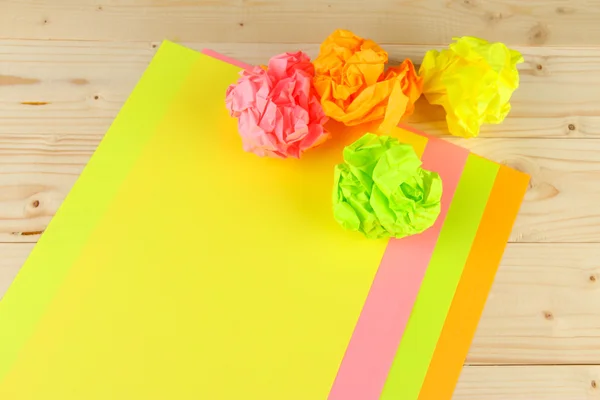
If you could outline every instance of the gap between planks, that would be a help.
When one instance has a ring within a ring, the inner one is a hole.
[[[600,193],[600,166],[600,141],[592,139],[571,140],[526,138],[485,138],[474,140],[449,138],[445,139],[471,150],[475,153],[532,175],[531,183],[513,230],[510,241],[520,243],[595,243],[600,242],[600,210],[597,206]],[[100,141],[101,135],[56,135],[0,134],[0,242],[36,241],[38,236],[34,235],[21,236],[20,232],[40,232],[44,230],[70,190]]]
[[[600,249],[596,244],[518,244],[510,243],[506,250],[489,296],[466,362],[470,365],[586,365],[600,364],[600,310],[597,306],[600,302]],[[0,244],[0,297],[8,287],[34,247],[34,243]]]
[[[156,51],[157,43],[132,42],[122,43],[66,41],[16,40],[0,40],[0,121],[0,133],[25,133],[48,134],[82,133],[103,134],[108,127]],[[481,137],[511,137],[600,138],[600,110],[596,107],[600,100],[600,92],[594,89],[600,84],[600,48],[560,48],[516,47],[524,53],[525,63],[518,66],[521,72],[521,86],[513,96],[511,113],[503,124],[484,126]],[[207,47],[252,64],[265,63],[271,55],[286,51],[303,50],[314,57],[318,52],[318,44],[248,43],[221,43],[185,42],[184,45],[197,50]],[[443,109],[430,106],[423,98],[418,105],[416,113],[408,122],[418,128],[437,135],[447,134]],[[423,45],[386,45],[391,64],[397,63],[408,57],[418,64],[427,50],[439,46]]]
[[[3,12],[0,16],[0,37],[18,37],[36,39],[60,38],[65,39],[123,41],[173,39],[188,41],[208,40],[216,42],[266,42],[275,37],[283,42],[294,43],[305,41],[320,42],[336,28],[346,28],[380,43],[447,43],[453,36],[474,35],[493,40],[503,40],[510,44],[545,45],[600,44],[600,30],[597,23],[600,12],[590,0],[572,0],[567,3],[547,0],[526,3],[510,1],[430,0],[394,2],[377,0],[369,3],[367,8],[361,0],[307,0],[300,2],[292,0],[241,1],[237,0],[205,1],[140,0],[133,2],[81,0],[76,2],[28,1],[3,1]]]

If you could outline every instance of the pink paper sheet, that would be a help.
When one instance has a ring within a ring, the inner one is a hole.
[[[440,215],[433,227],[419,235],[412,236],[402,239],[391,239],[386,250],[334,383],[329,396],[328,400],[377,400],[382,392],[387,376],[407,323],[440,232],[469,152],[442,140],[430,137],[423,155],[423,168],[438,172],[441,176],[444,188]]]
[[[449,143],[418,131],[408,125],[400,124],[401,128],[426,136],[429,140],[423,156],[423,168],[438,172],[441,176],[444,188],[440,215],[433,227],[421,234],[397,240],[393,239],[389,242],[337,375],[327,400],[378,400],[383,389],[388,374],[418,293],[423,278],[469,153],[467,149],[460,149]],[[209,49],[203,49],[201,53],[245,69],[251,69],[252,66],[223,55]]]
[[[208,49],[202,49],[201,53],[214,58],[222,61],[239,67],[243,69],[251,69],[254,67],[253,66],[242,62],[224,55],[212,50]]]

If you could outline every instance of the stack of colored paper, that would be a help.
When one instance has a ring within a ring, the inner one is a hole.
[[[455,145],[400,127],[389,134],[413,145],[427,169],[440,173],[444,186],[441,215],[434,226],[422,234],[399,240],[370,240],[340,228],[333,219],[331,205],[333,166],[341,160],[341,150],[360,130],[333,132],[333,139],[299,160],[263,159],[241,150],[235,120],[228,116],[223,101],[227,86],[235,81],[241,68],[168,42],[163,45],[76,184],[0,304],[0,399],[39,399],[129,399],[300,400],[450,399],[528,182],[528,176],[475,155]]]

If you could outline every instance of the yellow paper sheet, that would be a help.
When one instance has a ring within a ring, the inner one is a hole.
[[[340,161],[342,143],[330,142],[299,160],[265,160],[242,151],[235,120],[228,117],[223,101],[226,87],[235,80],[239,69],[168,43],[163,46],[184,58],[195,57],[189,74],[168,63],[181,61],[165,56],[153,62],[165,64],[161,73],[144,77],[137,89],[165,90],[175,71],[186,75],[161,121],[150,127],[141,124],[149,111],[140,98],[130,104],[106,138],[124,138],[133,147],[131,169],[77,251],[65,251],[48,258],[53,249],[41,248],[22,270],[25,277],[53,268],[65,268],[64,278],[54,284],[36,308],[17,300],[36,295],[36,287],[25,280],[7,293],[0,311],[0,327],[8,321],[5,316],[26,313],[33,322],[19,335],[4,338],[3,349],[17,346],[0,376],[0,398],[14,400],[36,399],[87,400],[103,399],[317,400],[326,398],[359,315],[387,241],[371,241],[339,228],[331,214],[332,167]],[[62,224],[55,220],[43,239],[61,245],[70,238],[64,232],[79,230],[80,220]],[[74,188],[92,202],[100,182],[84,175]],[[69,198],[60,212],[64,215],[81,200]],[[101,148],[94,157],[109,157]],[[147,143],[139,138],[152,131]]]

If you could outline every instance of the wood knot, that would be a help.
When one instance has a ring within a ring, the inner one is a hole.
[[[575,13],[576,10],[574,8],[570,7],[557,7],[555,11],[557,12],[555,13],[562,15],[566,15]]]
[[[545,311],[544,314],[544,318],[547,320],[553,320],[554,318],[553,313],[549,311]]]
[[[27,101],[25,102],[21,102],[22,105],[35,106],[42,106],[50,104],[48,102],[38,101]]]
[[[47,212],[46,208],[47,204],[44,204],[44,199],[47,194],[41,193],[34,194],[26,200],[23,210],[24,216],[28,218],[34,218],[46,214]]]
[[[592,379],[591,384],[592,389],[596,389],[597,388],[597,384],[596,380],[593,380]]]
[[[527,191],[529,191],[533,189],[534,187],[533,179],[530,178],[528,182],[527,189]],[[521,172],[523,172],[522,170]]]
[[[593,274],[589,276],[589,280],[592,284],[593,283],[597,282],[597,278],[598,279],[596,275],[594,274]]]
[[[549,36],[549,32],[548,28],[540,23],[538,23],[530,29],[528,37],[530,44],[539,45],[543,44],[547,41]]]
[[[244,23],[243,22],[239,22],[238,24],[240,27],[244,27]]]
[[[550,75],[550,71],[547,67],[547,61],[548,61],[546,57],[537,57],[531,61],[531,67],[532,69],[531,74],[535,76],[545,76]]]
[[[37,79],[25,78],[16,76],[6,75],[0,75],[0,86],[7,85],[30,85],[39,83],[41,82]]]
[[[555,186],[548,182],[542,181],[537,181],[533,176],[530,182],[530,189],[531,191],[530,196],[530,200],[534,200],[539,201],[551,199],[559,195],[560,191]]]
[[[536,174],[536,164],[532,161],[524,157],[518,157],[516,156],[514,157],[507,158],[501,161],[501,163],[518,171],[525,173],[529,175],[533,178]]]
[[[518,161],[509,159],[507,160],[502,160],[499,162],[503,165],[505,165],[514,169],[521,172],[525,172],[525,171],[522,165]]]
[[[75,79],[71,79],[70,82],[71,83],[75,85],[87,85],[90,83],[87,79],[79,78],[73,78]]]
[[[99,100],[100,97],[97,95],[95,95],[94,98],[94,100]]]
[[[576,128],[577,127],[573,124],[569,124],[568,127],[568,128],[570,131],[574,131]]]
[[[40,235],[45,231],[41,230],[43,231],[38,231],[20,232],[12,232],[13,235],[18,236],[31,236]]]
[[[503,17],[502,13],[496,12],[486,12],[484,16],[484,20],[488,22],[493,24],[498,22],[502,20],[504,18]]]
[[[102,6],[98,6],[97,9],[97,11],[103,11],[103,7]]]

